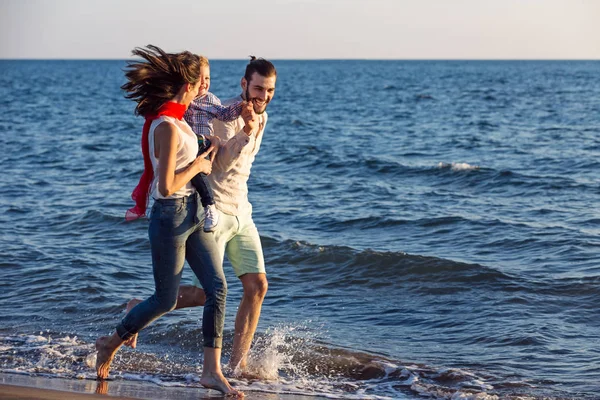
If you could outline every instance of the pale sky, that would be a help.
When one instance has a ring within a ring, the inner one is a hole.
[[[249,54],[274,59],[600,59],[600,0],[210,0],[0,0],[0,58],[83,59],[128,59],[133,47],[154,44],[170,52],[189,50],[212,59],[245,59]]]

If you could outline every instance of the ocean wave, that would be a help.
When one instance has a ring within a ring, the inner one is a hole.
[[[503,301],[508,303],[533,301],[529,298],[519,296],[555,295],[567,298],[572,296],[577,298],[577,304],[592,304],[596,301],[600,301],[600,274],[576,278],[571,277],[544,279],[506,272],[497,268],[475,263],[466,263],[437,257],[409,254],[402,252],[376,251],[370,249],[360,250],[344,246],[326,246],[299,241],[287,240],[280,241],[262,235],[261,239],[270,264],[286,266],[286,274],[303,276],[303,279],[317,279],[325,284],[330,281],[334,285],[345,285],[375,287],[386,287],[393,286],[418,291],[422,294],[435,294],[441,289],[434,284],[441,282],[448,284],[447,289],[451,291],[462,285],[483,287],[487,286],[492,292],[497,291],[511,293]],[[511,241],[502,245],[508,248],[538,245],[536,239],[525,239],[525,242]],[[420,284],[412,289],[411,285],[416,282]],[[434,220],[436,225],[440,220]],[[492,243],[495,247],[501,245]]]
[[[392,284],[403,284],[413,281],[425,282],[430,281],[436,281],[473,283],[477,282],[481,284],[502,281],[508,283],[512,282],[514,278],[500,271],[478,264],[469,264],[433,257],[414,255],[398,252],[384,252],[369,250],[362,251],[342,246],[321,246],[299,241],[290,241],[278,242],[272,239],[262,237],[267,253],[280,254],[269,261],[300,267],[299,273],[311,275],[318,274],[322,280],[328,279],[328,272],[340,285],[347,284],[359,285],[360,279],[365,278],[365,284],[372,285],[378,283],[382,280]]]
[[[230,381],[237,388],[246,392],[256,392],[313,396],[344,399],[370,399],[377,400],[426,396],[433,399],[521,399],[515,385],[503,384],[504,388],[510,386],[510,392],[498,392],[494,385],[499,377],[483,376],[472,370],[431,366],[389,359],[379,355],[333,347],[317,342],[313,332],[300,325],[274,327],[258,337],[249,357],[248,371],[260,378],[247,380],[236,376],[234,371],[226,370]],[[82,338],[45,331],[35,335],[17,334],[8,336],[0,334],[0,372],[33,376],[42,375],[47,377],[95,380],[95,346]],[[201,371],[198,358],[189,352],[170,352],[164,347],[157,351],[155,346],[136,350],[122,349],[114,359],[111,372],[111,380],[140,381],[164,387],[200,388],[199,377]],[[178,336],[180,331],[176,330],[167,336]],[[529,388],[522,384],[526,394]],[[176,342],[169,347],[177,348]]]
[[[582,177],[553,174],[533,175],[506,169],[498,169],[462,161],[449,162],[441,161],[433,165],[419,164],[407,164],[385,157],[378,157],[369,156],[363,157],[362,165],[370,171],[372,180],[383,179],[388,176],[393,178],[404,179],[415,177],[428,179],[431,185],[436,187],[442,185],[452,185],[452,188],[469,187],[479,187],[496,191],[503,190],[520,190],[522,195],[536,197],[545,191],[577,190],[585,193],[598,188],[597,182]],[[315,157],[310,164],[314,167],[318,166],[326,169],[340,169],[352,176],[361,172],[352,168],[348,160],[339,156],[329,157]],[[575,165],[568,166],[577,171],[592,170],[595,166],[596,162],[591,163],[582,161]],[[420,153],[424,158],[427,154]],[[436,178],[433,182],[430,178]]]

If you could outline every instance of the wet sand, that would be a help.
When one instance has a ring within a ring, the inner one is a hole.
[[[165,387],[148,382],[124,381],[120,380],[99,382],[94,380],[80,379],[67,379],[0,373],[0,400],[16,399],[21,400],[31,400],[35,399],[50,400],[101,399],[109,400],[116,399],[130,400],[135,399],[154,400],[173,399],[184,400],[213,399],[226,398],[217,391],[199,388]],[[315,400],[324,399],[323,397],[253,392],[246,392],[245,399],[258,400]]]

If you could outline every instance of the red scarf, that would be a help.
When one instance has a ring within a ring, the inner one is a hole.
[[[173,102],[167,102],[160,107],[156,114],[146,116],[142,134],[141,144],[144,163],[144,171],[137,186],[132,193],[132,198],[136,204],[133,208],[127,210],[125,217],[128,222],[139,218],[145,215],[148,203],[149,193],[150,186],[154,178],[154,174],[149,152],[149,139],[148,141],[149,132],[152,121],[164,115],[181,120],[187,108],[186,105]]]

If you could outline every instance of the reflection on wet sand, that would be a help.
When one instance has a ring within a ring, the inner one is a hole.
[[[95,393],[98,394],[104,394],[102,395],[108,394],[109,383],[105,380],[98,380],[97,383]]]

